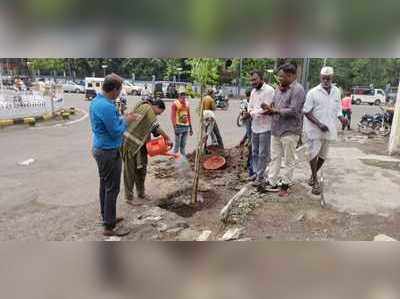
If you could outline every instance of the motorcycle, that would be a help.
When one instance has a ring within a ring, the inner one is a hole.
[[[385,111],[382,107],[378,107],[383,111],[373,114],[375,115],[368,114],[364,114],[361,118],[360,122],[358,124],[359,131],[363,133],[367,134],[372,132],[378,135],[384,136],[388,136],[391,131],[391,127],[393,119],[393,111]]]
[[[216,104],[216,108],[226,110],[228,110],[229,106],[229,100],[227,96],[218,95],[215,100]]]

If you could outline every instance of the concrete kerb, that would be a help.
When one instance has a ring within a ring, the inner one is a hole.
[[[75,110],[76,111],[74,107],[71,107],[67,109],[63,109],[56,111],[53,116],[52,113],[46,113],[40,116],[34,117],[29,117],[10,119],[4,119],[0,120],[0,128],[8,126],[23,124],[35,125],[37,121],[38,122],[47,121],[59,116],[65,118],[65,117],[69,118],[69,116],[75,114]]]

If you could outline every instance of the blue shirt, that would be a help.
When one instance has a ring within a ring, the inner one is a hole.
[[[92,101],[90,105],[90,118],[93,135],[93,147],[97,149],[116,149],[121,147],[123,134],[127,128],[127,123],[120,115],[114,103],[103,95],[99,93]]]

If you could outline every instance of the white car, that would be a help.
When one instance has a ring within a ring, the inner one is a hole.
[[[372,105],[378,105],[378,106],[385,103],[386,101],[386,97],[385,92],[381,89],[376,89],[354,88],[352,94],[352,103],[359,105],[365,103]]]
[[[123,88],[126,90],[127,94],[132,95],[140,95],[142,88],[139,86],[133,84],[126,80],[123,83]]]
[[[84,86],[79,85],[72,81],[67,81],[67,82],[63,84],[64,92],[79,93],[84,93],[85,91],[85,90]]]

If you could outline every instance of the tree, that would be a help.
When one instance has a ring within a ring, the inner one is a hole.
[[[240,76],[242,82],[241,83],[242,86],[249,86],[250,84],[250,75],[251,71],[255,70],[259,70],[263,71],[266,76],[266,79],[269,79],[267,70],[272,69],[274,69],[275,63],[275,59],[257,58],[243,58],[242,61],[242,70]],[[232,64],[230,68],[239,71],[240,59],[241,58],[235,58],[232,60]]]
[[[191,59],[187,59],[187,63],[191,66],[191,70],[190,74],[193,79],[200,84],[201,84],[202,89],[209,85],[214,85],[218,83],[219,79],[219,68],[223,62],[221,59],[207,58],[195,58]]]
[[[45,59],[32,59],[31,62],[30,67],[34,70],[38,70],[47,72],[47,74],[52,74],[52,72],[57,71],[55,72],[60,72],[65,70],[64,59],[54,59],[47,58]]]
[[[222,61],[218,59],[206,58],[194,58],[192,59],[188,59],[187,62],[191,67],[191,75],[193,79],[201,85],[200,92],[200,110],[199,127],[200,131],[198,135],[199,136],[197,150],[196,148],[195,169],[195,175],[193,184],[192,195],[192,202],[193,204],[197,202],[197,193],[199,180],[200,164],[201,157],[203,144],[203,106],[201,103],[203,96],[204,89],[209,85],[213,85],[217,82],[219,78],[218,73],[218,68],[222,65]]]
[[[181,66],[180,60],[178,59],[171,58],[165,60],[165,67],[164,80],[170,80],[180,72],[180,70],[178,70]]]

